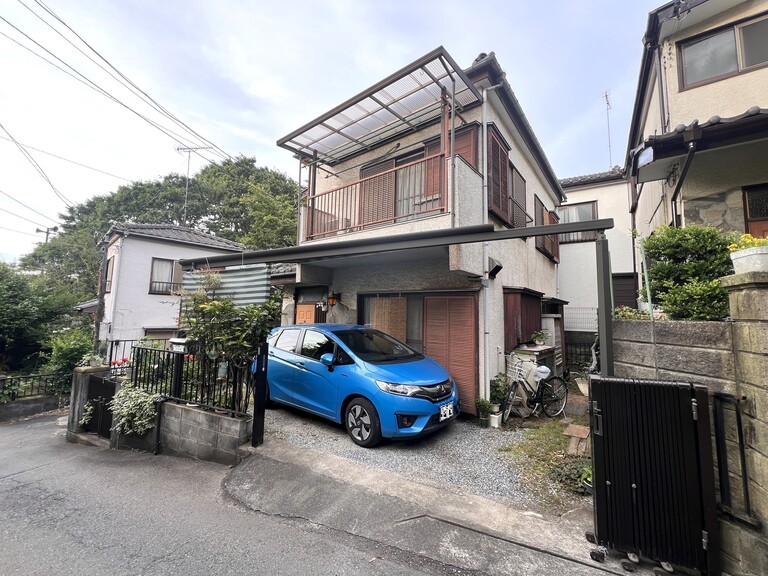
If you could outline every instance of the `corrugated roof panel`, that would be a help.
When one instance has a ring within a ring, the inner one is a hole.
[[[231,298],[236,306],[245,306],[253,304],[264,304],[270,297],[270,279],[268,265],[256,265],[228,269],[215,272],[221,277],[221,286],[216,292],[217,296]],[[194,291],[200,286],[200,273],[186,272],[182,280],[182,288],[186,291]]]

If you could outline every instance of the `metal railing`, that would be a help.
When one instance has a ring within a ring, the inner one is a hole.
[[[406,164],[331,190],[306,196],[305,238],[309,240],[383,224],[406,221],[446,211],[446,196],[444,154],[438,154]]]
[[[71,387],[72,372],[67,372],[51,373],[9,377],[0,377],[0,404],[20,399],[41,396],[52,396],[58,394],[69,395]]]
[[[198,405],[204,408],[222,410],[235,415],[245,415],[248,409],[251,391],[250,362],[247,358],[240,362],[219,357],[210,358],[204,353],[199,355],[153,347],[147,347],[139,344],[133,346],[130,364],[130,379],[138,386],[149,393],[162,395],[172,400]]]

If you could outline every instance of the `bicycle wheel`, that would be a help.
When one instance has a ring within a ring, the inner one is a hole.
[[[525,400],[525,396],[521,389],[523,385],[521,382],[517,381],[511,384],[505,396],[502,408],[502,424],[506,423],[510,416],[513,415],[517,417],[525,418],[529,415],[528,411],[524,406]]]
[[[554,417],[559,415],[564,411],[567,400],[567,386],[561,377],[554,376],[547,381],[544,386],[541,403],[545,414],[549,417]]]

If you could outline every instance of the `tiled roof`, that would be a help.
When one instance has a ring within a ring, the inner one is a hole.
[[[278,264],[270,264],[270,274],[272,277],[281,276],[287,276],[292,275],[296,273],[296,263],[280,263]]]
[[[672,131],[656,136],[652,136],[647,140],[651,141],[658,140],[662,141],[671,139],[678,135],[690,130],[700,129],[702,130],[713,129],[717,126],[722,126],[724,130],[731,126],[735,126],[765,119],[768,115],[768,109],[757,106],[752,106],[743,113],[735,116],[724,118],[718,115],[714,115],[705,122],[701,123],[697,120],[693,120],[689,125],[681,124],[677,125]]]
[[[622,179],[624,176],[623,169],[618,166],[614,166],[611,170],[598,173],[583,175],[560,179],[560,183],[563,188],[578,186],[583,185],[600,183],[609,181]]]
[[[193,245],[235,252],[241,252],[245,250],[245,246],[240,243],[217,237],[191,228],[162,224],[149,224],[115,223],[107,234],[109,236],[114,233],[127,236],[132,235]]]

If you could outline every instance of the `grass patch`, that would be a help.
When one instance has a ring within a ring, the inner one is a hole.
[[[523,429],[523,440],[499,449],[502,454],[521,470],[520,482],[526,492],[537,504],[539,508],[549,513],[560,515],[578,505],[582,499],[576,482],[582,471],[584,465],[592,463],[589,459],[577,458],[567,455],[569,438],[562,434],[568,424],[559,419],[537,418],[518,420],[514,423]]]

